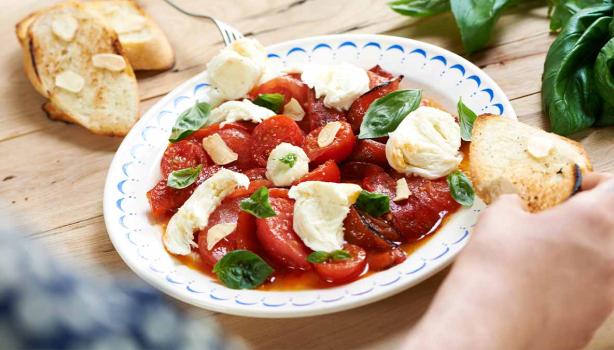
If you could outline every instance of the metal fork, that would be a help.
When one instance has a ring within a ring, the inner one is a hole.
[[[230,46],[232,42],[244,37],[238,30],[229,25],[224,22],[210,16],[201,14],[194,13],[187,11],[180,7],[170,0],[165,0],[163,1],[174,8],[178,11],[186,15],[198,18],[203,18],[211,20],[217,27],[221,35],[226,46]]]

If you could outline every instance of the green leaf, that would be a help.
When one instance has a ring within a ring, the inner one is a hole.
[[[281,158],[277,159],[281,162],[287,165],[288,165],[289,168],[292,168],[296,163],[298,159],[298,156],[294,153],[289,153],[287,154]]]
[[[247,250],[235,250],[228,253],[214,265],[213,271],[221,282],[227,287],[233,289],[252,289],[257,287],[264,283],[269,276],[274,272],[273,268],[266,263],[261,257]]]
[[[611,0],[549,0],[550,30],[554,32],[559,30],[564,27],[572,16],[584,9],[590,7],[597,5],[611,3]]]
[[[348,251],[342,250],[336,250],[330,253],[323,251],[315,251],[310,254],[307,258],[307,262],[319,264],[320,263],[324,263],[328,261],[340,261],[345,260],[353,258]]]
[[[311,263],[322,263],[326,262],[329,258],[329,253],[322,251],[315,251],[311,253],[307,256],[307,261]]]
[[[167,186],[173,188],[178,189],[182,189],[187,187],[194,183],[197,179],[203,167],[202,164],[195,167],[186,168],[179,170],[175,171],[169,174],[167,181]]]
[[[373,216],[378,217],[390,211],[390,197],[384,194],[368,192],[363,190],[360,194],[355,204],[356,208],[369,214]]]
[[[451,8],[453,14],[460,32],[464,48],[469,53],[474,52],[486,46],[490,38],[495,24],[502,12],[512,1],[508,0],[450,0]]]
[[[477,117],[476,113],[474,112],[462,102],[462,99],[459,99],[457,106],[458,113],[460,122],[461,134],[461,138],[466,141],[471,141],[472,131],[473,125]]]
[[[271,206],[269,200],[269,193],[268,188],[263,186],[254,192],[249,198],[245,199],[240,202],[240,209],[249,213],[253,215],[258,218],[264,218],[273,217],[277,215],[277,214]]]
[[[394,131],[406,116],[419,107],[422,98],[422,94],[421,90],[398,90],[375,100],[369,107],[361,124],[359,138],[361,139],[376,138],[384,136],[388,136],[390,132]]]
[[[183,139],[199,129],[205,124],[212,108],[208,103],[202,102],[197,102],[197,103],[180,114],[175,124],[172,129],[171,135],[169,139],[170,142],[174,143]]]
[[[472,183],[462,171],[458,170],[448,175],[447,180],[450,190],[452,197],[460,204],[466,207],[471,207],[474,202],[475,195]]]
[[[450,10],[450,0],[396,0],[388,3],[389,7],[396,12],[403,15],[415,17],[422,17],[431,16],[446,12]]]
[[[252,102],[255,104],[268,109],[278,114],[282,112],[284,104],[285,98],[283,94],[277,93],[271,93],[269,94],[261,94]]]

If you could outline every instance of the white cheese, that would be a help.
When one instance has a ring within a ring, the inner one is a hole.
[[[51,25],[53,33],[58,37],[64,41],[69,42],[73,40],[75,36],[76,32],[78,28],[78,21],[72,16],[68,14],[62,14],[55,17],[52,21]]]
[[[297,234],[308,247],[315,251],[331,252],[342,248],[344,243],[343,234],[344,227],[343,223],[350,209],[357,199],[361,191],[361,187],[357,185],[314,181],[308,181],[292,187],[289,192],[289,197],[295,200],[293,228]]]
[[[394,199],[392,200],[395,202],[402,201],[408,199],[412,194],[408,186],[407,180],[404,177],[397,180],[396,185],[396,195]]]
[[[309,159],[303,149],[288,143],[279,143],[271,152],[268,158],[266,169],[266,177],[273,182],[274,186],[289,186],[309,172]],[[296,162],[292,167],[279,160],[293,153],[296,157]]]
[[[79,93],[83,89],[85,82],[83,78],[78,74],[70,70],[66,70],[55,77],[55,85],[67,91],[75,93]]]
[[[231,234],[236,229],[237,225],[236,223],[223,223],[212,226],[207,232],[207,249],[212,250],[216,244],[227,236]]]
[[[100,68],[106,69],[112,71],[122,71],[127,67],[126,62],[123,56],[115,54],[107,53],[103,53],[101,54],[97,54],[92,57],[92,62],[95,67]]]
[[[192,246],[196,246],[193,240],[193,235],[195,231],[204,229],[208,224],[208,220],[210,215],[226,196],[239,187],[247,188],[249,184],[249,179],[245,175],[226,169],[222,169],[198,186],[190,197],[171,218],[163,235],[163,242],[167,250],[171,253],[179,255],[186,255],[190,253]]]
[[[211,111],[208,122],[209,125],[217,123],[228,123],[242,120],[246,121],[250,121],[255,123],[259,123],[266,119],[277,114],[269,109],[256,105],[249,100],[245,99],[242,101],[229,101],[222,104]]]
[[[259,83],[264,71],[267,59],[267,54],[263,46],[257,41],[253,39],[242,38],[234,42],[228,47],[224,49],[207,64],[208,75],[211,82],[227,99],[232,100],[244,97]]]
[[[215,164],[220,165],[225,165],[235,161],[238,159],[238,154],[233,151],[224,141],[219,134],[215,133],[207,137],[203,138],[202,143],[204,149],[214,162]]]
[[[432,107],[420,107],[405,118],[394,132],[390,133],[386,146],[386,156],[390,166],[399,172],[408,175],[412,174],[431,179],[439,178],[447,175],[456,169],[462,160],[459,150],[461,145],[460,128],[453,116],[448,113]]]
[[[547,137],[541,136],[531,136],[527,141],[527,150],[530,155],[537,159],[542,159],[546,157],[551,151],[554,147],[552,140]]]
[[[333,65],[326,65],[312,64],[307,66],[302,74],[301,78],[310,88],[314,88],[317,98],[324,96],[324,103],[327,107],[334,108],[340,111],[348,110],[353,102],[360,96],[369,90],[369,78],[367,72],[363,69],[347,63]]]
[[[300,121],[304,118],[305,114],[304,110],[300,104],[295,98],[291,98],[291,99],[288,103],[284,105],[283,114],[288,116],[292,119],[296,121]]]
[[[317,142],[318,146],[321,148],[329,146],[334,141],[336,136],[338,132],[341,128],[341,123],[337,121],[333,121],[335,122],[330,122],[325,125],[322,129],[318,135]]]

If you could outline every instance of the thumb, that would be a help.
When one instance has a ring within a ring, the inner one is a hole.
[[[490,207],[495,207],[500,209],[512,210],[516,210],[527,211],[527,207],[520,197],[516,194],[503,194],[496,199]]]

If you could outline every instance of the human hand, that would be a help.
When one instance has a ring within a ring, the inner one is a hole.
[[[587,174],[583,183],[583,191],[561,205],[538,214],[525,212],[518,196],[503,196],[482,214],[470,242],[459,258],[424,319],[416,328],[409,340],[410,348],[478,349],[482,348],[513,349],[577,349],[585,345],[614,307],[614,178],[605,174]]]

